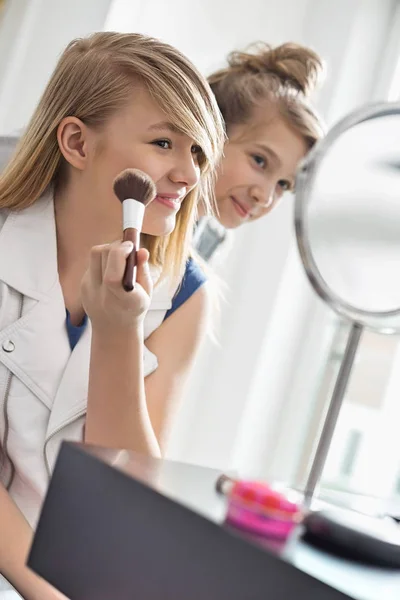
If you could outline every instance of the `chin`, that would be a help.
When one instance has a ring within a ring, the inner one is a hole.
[[[225,225],[224,225],[226,229],[235,229],[239,227],[245,223],[243,222],[238,222],[234,221],[236,222],[231,222]]]
[[[238,219],[236,215],[229,216],[225,215],[221,218],[219,218],[219,221],[224,228],[225,226],[225,229],[235,229],[239,227],[244,224],[244,221]]]
[[[158,220],[153,222],[147,226],[144,224],[143,228],[143,232],[150,235],[157,237],[161,237],[166,236],[172,233],[175,227],[176,223],[175,216],[174,218]]]
[[[242,220],[232,206],[231,204],[221,203],[219,207],[219,214],[216,218],[224,228],[229,229],[235,229],[242,225],[245,221]]]

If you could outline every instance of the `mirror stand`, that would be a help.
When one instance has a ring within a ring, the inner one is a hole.
[[[356,354],[363,330],[362,326],[356,323],[353,323],[350,330],[345,350],[335,384],[315,454],[312,463],[304,491],[305,506],[309,508],[322,475],[342,405],[350,377]]]

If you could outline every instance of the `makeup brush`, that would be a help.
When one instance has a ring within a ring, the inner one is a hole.
[[[131,241],[134,247],[127,259],[122,284],[126,291],[133,291],[136,280],[137,251],[140,246],[140,236],[145,208],[156,196],[156,188],[154,183],[150,177],[145,173],[137,169],[126,169],[117,176],[114,181],[113,188],[115,194],[122,204],[123,214],[123,241]]]

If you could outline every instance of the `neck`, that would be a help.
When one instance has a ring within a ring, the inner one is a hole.
[[[89,194],[83,187],[72,184],[55,193],[55,211],[57,238],[58,264],[59,272],[68,272],[77,269],[79,264],[83,273],[87,267],[90,251],[93,246],[110,243],[122,237],[122,215],[120,224],[116,225],[119,216],[118,199],[115,200],[115,216],[110,214],[109,208],[105,209],[106,203],[99,198],[95,198],[93,193]]]
[[[66,307],[71,314],[72,321],[78,321],[82,318],[83,312],[80,299],[80,287],[83,276],[89,264],[90,251],[93,246],[110,243],[122,237],[122,216],[120,227],[114,225],[118,222],[118,202],[116,198],[116,219],[110,214],[109,207],[106,211],[107,203],[89,193],[84,187],[71,182],[61,190],[56,191],[54,200],[57,238],[57,256],[59,279],[63,292]]]

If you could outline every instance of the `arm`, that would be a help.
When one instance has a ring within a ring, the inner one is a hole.
[[[143,363],[143,327],[139,327],[127,335],[109,334],[104,336],[101,332],[93,331],[92,340],[87,420],[84,441],[109,447],[131,449],[141,453],[159,457],[160,451],[150,420],[147,408],[144,386]]]
[[[103,247],[97,247],[92,250],[89,269],[83,281],[82,296],[84,307],[91,320],[92,326],[92,335],[87,414],[85,432],[85,442],[109,447],[131,449],[141,453],[153,456],[160,456],[160,450],[148,413],[144,385],[143,362],[143,321],[149,305],[152,284],[147,262],[149,253],[143,249],[138,252],[137,284],[132,292],[126,292],[122,286],[122,279],[128,254],[132,245],[124,246],[121,242]]]
[[[0,571],[26,600],[66,600],[64,596],[27,568],[25,564],[32,540],[33,534],[29,525],[10,497],[4,487],[0,484]]]
[[[210,310],[209,284],[205,283],[146,340],[146,346],[158,357],[158,368],[145,379],[145,385],[147,404],[152,424],[160,446],[164,448],[169,432],[171,422],[179,407],[187,379],[206,331]]]
[[[125,448],[153,456],[160,456],[160,444],[164,442],[165,436],[204,331],[209,307],[206,283],[153,333],[146,342],[150,350],[156,353],[160,364],[157,371],[144,380],[143,367],[143,320],[150,303],[151,279],[147,266],[148,253],[144,249],[138,252],[138,284],[133,292],[124,292],[121,282],[126,260],[126,251],[119,242],[110,246],[93,248],[90,267],[83,283],[82,296],[84,307],[92,322],[92,340],[85,442],[115,448]]]

